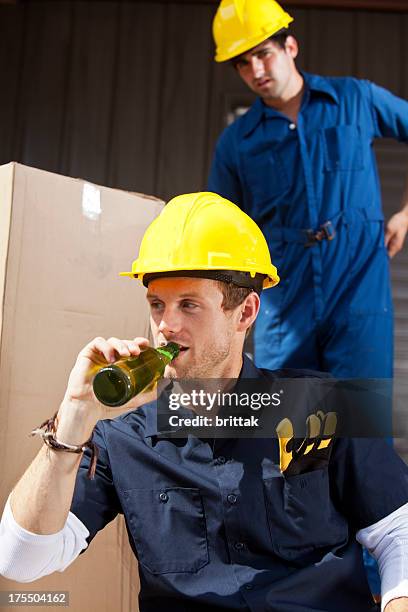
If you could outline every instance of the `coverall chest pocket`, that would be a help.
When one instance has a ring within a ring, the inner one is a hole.
[[[130,531],[134,541],[138,555],[139,562],[154,574],[190,572],[195,572],[208,563],[209,559],[205,516],[203,504],[199,489],[195,488],[167,487],[161,489],[133,489],[124,491],[125,507],[125,513]]]
[[[329,172],[344,171],[355,171],[364,169],[363,141],[361,131],[358,126],[350,125],[340,125],[342,126],[327,128],[322,130],[322,134],[325,162],[325,170]]]
[[[264,480],[264,491],[272,546],[276,555],[289,561],[294,562],[321,549],[328,549],[345,544],[348,538],[348,529],[346,521],[335,509],[330,499],[328,474],[327,469],[320,469],[311,472],[289,477],[275,477]]]
[[[272,146],[263,146],[242,155],[241,160],[241,164],[246,190],[251,196],[252,203],[256,210],[266,203],[278,204],[283,194],[288,186],[288,180],[282,159],[277,151],[273,150]]]

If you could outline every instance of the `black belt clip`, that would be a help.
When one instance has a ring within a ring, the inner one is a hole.
[[[311,247],[318,243],[322,242],[324,240],[332,241],[336,236],[336,232],[330,220],[321,225],[319,229],[315,231],[311,229],[306,230],[307,240],[304,245],[306,249],[306,247]]]

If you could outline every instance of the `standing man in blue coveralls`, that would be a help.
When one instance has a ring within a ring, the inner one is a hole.
[[[373,603],[364,572],[360,543],[371,549],[381,567],[383,612],[408,612],[408,468],[383,439],[335,437],[335,428],[326,429],[322,416],[312,415],[320,424],[305,446],[297,446],[283,419],[276,428],[280,440],[266,436],[263,426],[255,439],[230,436],[214,437],[214,428],[203,438],[193,433],[176,438],[160,435],[157,400],[136,397],[121,408],[126,411],[115,418],[107,418],[106,408],[96,400],[91,383],[96,369],[121,357],[137,356],[150,342],[144,338],[127,339],[97,337],[81,350],[69,378],[66,392],[57,414],[36,431],[46,442],[11,493],[0,523],[0,574],[21,582],[31,582],[53,572],[65,570],[118,513],[125,517],[130,544],[139,561],[140,612],[373,612]],[[262,232],[252,219],[233,204],[213,193],[195,193],[173,198],[148,228],[130,272],[125,274],[146,285],[155,347],[176,341],[181,352],[164,371],[167,379],[214,379],[220,392],[236,390],[250,378],[258,389],[272,388],[281,379],[310,377],[310,372],[259,369],[243,354],[244,336],[257,317],[260,293],[274,291],[279,279]],[[300,392],[284,407],[291,416],[296,405],[304,409],[305,396]],[[273,417],[273,405],[266,408]]]
[[[388,221],[385,235],[379,183],[372,145],[374,138],[390,137],[403,141],[408,140],[408,103],[375,84],[353,78],[328,78],[299,72],[295,63],[299,44],[286,28],[294,19],[273,0],[221,0],[213,25],[217,62],[230,61],[249,88],[259,96],[248,112],[224,130],[217,144],[209,179],[209,189],[235,202],[261,226],[282,278],[277,290],[263,294],[254,336],[255,361],[270,368],[299,367],[327,371],[338,377],[393,378],[393,313],[389,274],[389,259],[402,248],[408,226],[408,188],[405,192],[403,208]],[[373,592],[378,592],[379,580],[371,576]]]

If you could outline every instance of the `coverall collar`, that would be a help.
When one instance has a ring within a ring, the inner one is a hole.
[[[262,98],[258,97],[247,113],[242,117],[243,129],[243,135],[245,136],[251,133],[258,125],[264,117],[282,117],[281,113],[268,106],[263,102]],[[337,92],[330,82],[327,78],[300,71],[305,83],[305,92],[315,93],[319,95],[329,96],[337,105],[339,102]]]

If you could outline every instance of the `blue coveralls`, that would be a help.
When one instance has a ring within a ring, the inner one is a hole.
[[[100,421],[94,430],[94,439],[100,450],[94,481],[87,478],[90,456],[86,450],[77,477],[71,510],[89,530],[88,542],[118,514],[124,514],[131,546],[139,561],[141,612],[295,612],[370,612],[373,604],[365,576],[360,547],[355,538],[356,531],[375,523],[408,502],[408,468],[383,440],[340,438],[336,440],[328,465],[308,466],[307,472],[286,477],[280,472],[278,439],[260,438],[201,439],[192,434],[180,439],[158,436],[156,402],[114,418]],[[273,382],[277,378],[302,376],[298,371],[273,372],[257,369],[249,359],[245,359],[240,379],[259,379],[264,390],[265,380]]]
[[[255,360],[262,368],[299,367],[328,371],[337,377],[391,378],[393,369],[393,320],[388,257],[384,244],[384,233],[379,181],[372,146],[375,137],[388,137],[408,141],[408,103],[374,84],[352,78],[327,78],[304,73],[305,91],[297,124],[257,99],[249,111],[224,130],[218,142],[209,179],[209,188],[236,203],[260,225],[266,237],[281,280],[277,287],[262,294],[261,309],[255,331]]]

